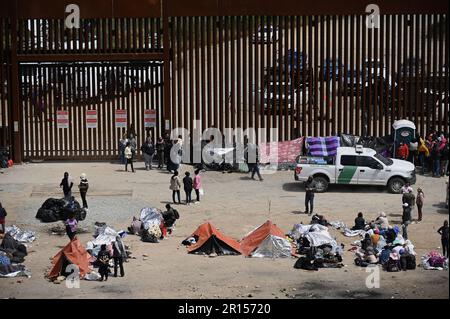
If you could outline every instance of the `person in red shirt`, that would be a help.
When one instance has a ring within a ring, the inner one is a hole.
[[[397,150],[397,154],[396,154],[398,158],[403,160],[407,160],[409,155],[409,148],[405,143],[401,143],[398,149]]]

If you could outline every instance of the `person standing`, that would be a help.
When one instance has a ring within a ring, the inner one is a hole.
[[[66,233],[71,241],[74,239],[77,233],[77,227],[78,221],[75,219],[73,211],[70,215],[70,217],[66,220],[65,225],[66,223]]]
[[[412,212],[416,204],[416,199],[414,194],[412,188],[411,188],[407,190],[407,192],[402,195],[402,203],[408,203],[410,210],[411,208],[411,212]]]
[[[449,158],[449,141],[443,135],[442,139],[441,144],[443,144],[441,150],[441,158],[440,167],[441,171],[440,173],[442,177],[443,177],[447,175]]]
[[[136,138],[134,134],[130,134],[129,138],[129,142],[131,147],[132,155],[133,155],[132,157],[133,161],[136,157],[137,143]]]
[[[184,190],[186,195],[186,205],[190,205],[190,204],[192,201],[191,195],[193,188],[193,181],[191,177],[189,172],[185,172],[185,176],[183,179]]]
[[[305,197],[305,213],[311,216],[313,214],[314,200],[314,193],[316,189],[316,184],[312,176],[309,176],[306,182],[305,183],[305,192],[306,190]]]
[[[101,276],[100,282],[104,280],[107,281],[109,272],[109,262],[111,258],[109,253],[106,248],[106,244],[101,244],[101,249],[97,256],[97,258],[99,265],[99,273]]]
[[[113,250],[114,270],[114,277],[117,277],[118,268],[120,267],[120,274],[122,278],[125,274],[123,264],[124,260],[126,260],[127,256],[125,248],[120,236],[117,236],[115,241],[112,246],[113,246]]]
[[[199,203],[200,201],[200,190],[202,186],[200,171],[198,168],[194,173],[195,174],[193,182],[193,187],[195,191],[196,195],[196,202],[194,203]]]
[[[86,195],[89,188],[89,184],[85,173],[82,173],[80,177],[80,184],[78,185],[83,204],[83,208],[88,208],[88,205],[86,199]]]
[[[141,147],[141,150],[143,154],[146,170],[151,170],[152,168],[152,164],[155,151],[155,148],[153,143],[151,139],[151,137],[147,137],[146,141],[145,141]]]
[[[407,229],[409,224],[410,224],[412,219],[411,214],[411,208],[408,203],[404,203],[403,206],[402,223],[403,233],[403,237],[406,241],[408,238]]]
[[[401,141],[400,145],[397,150],[396,154],[398,159],[404,160],[408,160],[409,154],[409,146],[402,142]]]
[[[132,165],[131,166],[132,171],[134,174],[133,159],[133,154],[130,142],[128,142],[125,149],[124,153],[125,153],[126,162],[125,167],[125,171],[128,171],[128,164]]]
[[[164,165],[165,161],[164,162],[165,148],[165,143],[162,137],[159,137],[156,144],[156,147],[158,159],[158,169],[162,169]]]
[[[421,137],[419,137],[418,157],[419,163],[422,169],[422,174],[423,176],[426,172],[426,161],[430,154],[429,150],[426,145],[424,139]]]
[[[418,188],[417,193],[416,199],[416,203],[418,210],[418,222],[422,221],[422,208],[424,203],[424,199],[425,197],[424,193],[421,188]]]
[[[441,241],[443,252],[443,256],[447,257],[448,259],[449,255],[449,229],[448,222],[449,221],[445,220],[443,226],[439,228],[437,232],[441,235]]]
[[[431,157],[433,164],[433,171],[432,176],[435,177],[439,178],[440,176],[441,171],[440,166],[441,155],[440,152],[440,146],[439,141],[435,140],[433,143],[432,149],[431,152]]]
[[[177,195],[178,200],[178,204],[180,204],[181,203],[180,198],[180,191],[181,185],[180,180],[178,176],[179,175],[178,171],[175,171],[173,176],[171,177],[170,184],[170,188],[172,191],[172,195],[173,203],[176,204],[177,204],[176,200],[175,199],[175,195]]]
[[[6,232],[5,223],[6,218],[7,214],[6,210],[5,210],[0,201],[0,225],[1,227],[0,234],[4,234]]]
[[[64,196],[65,200],[69,201],[70,200],[72,196],[71,194],[71,190],[73,186],[73,183],[70,177],[68,172],[64,172],[64,177],[61,182],[60,185],[63,189]]]
[[[128,135],[124,134],[119,142],[119,146],[120,160],[121,164],[126,164],[126,160],[124,152],[125,150],[126,145],[128,141],[127,136]]]

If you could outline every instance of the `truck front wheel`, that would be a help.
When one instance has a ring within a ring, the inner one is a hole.
[[[325,177],[321,176],[315,176],[314,179],[316,186],[316,192],[321,193],[325,192],[327,190],[329,183],[327,179]]]
[[[387,186],[390,193],[394,193],[397,194],[401,193],[401,190],[404,185],[405,185],[405,181],[402,178],[398,177],[394,177],[390,179]]]

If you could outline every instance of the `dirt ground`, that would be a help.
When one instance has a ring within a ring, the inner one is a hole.
[[[83,244],[92,239],[94,221],[106,222],[117,230],[126,229],[133,216],[138,216],[140,209],[147,206],[162,208],[171,198],[168,173],[156,170],[148,172],[142,169],[143,163],[136,163],[137,173],[125,173],[121,165],[110,163],[37,163],[15,166],[0,173],[0,200],[8,212],[7,224],[37,231],[38,239],[30,245],[25,264],[32,272],[32,278],[0,279],[0,298],[269,298],[396,298],[449,298],[449,271],[427,271],[420,267],[413,271],[393,273],[381,272],[380,289],[368,289],[365,284],[367,275],[365,269],[356,267],[353,263],[354,255],[346,250],[356,238],[347,238],[334,229],[330,231],[338,240],[346,245],[344,260],[346,267],[339,269],[322,269],[312,272],[294,269],[295,258],[275,259],[245,258],[241,256],[207,257],[188,254],[180,242],[191,234],[202,222],[209,221],[226,234],[238,239],[267,220],[271,220],[287,233],[298,222],[308,223],[311,218],[299,212],[303,210],[304,193],[302,187],[293,180],[293,171],[282,171],[272,175],[266,175],[263,182],[250,180],[246,174],[235,173],[207,172],[203,174],[204,196],[200,205],[177,206],[181,216],[174,233],[157,244],[144,243],[136,236],[128,235],[124,243],[130,246],[134,257],[125,264],[126,277],[122,278],[111,278],[106,282],[91,282],[83,280],[79,289],[69,289],[63,284],[56,285],[43,278],[50,267],[50,259],[69,241],[66,236],[52,235],[48,230],[53,224],[43,224],[34,218],[39,207],[49,197],[63,197],[58,186],[65,170],[76,178],[83,172],[87,174],[90,184],[88,199],[90,210],[87,219],[79,224],[91,232],[78,235]],[[383,188],[371,187],[333,186],[327,193],[317,195],[315,201],[316,212],[324,215],[330,221],[341,220],[351,226],[358,211],[362,211],[366,219],[374,219],[379,211],[385,211],[391,223],[398,224],[401,218],[401,196],[387,193]],[[448,217],[448,211],[444,206],[447,179],[418,176],[418,181],[414,188],[422,187],[425,193],[424,222],[409,226],[409,236],[416,248],[418,264],[423,254],[432,250],[440,250],[440,238],[436,231]],[[181,176],[186,169],[193,171],[190,166],[183,166]],[[79,194],[74,194],[80,202]]]

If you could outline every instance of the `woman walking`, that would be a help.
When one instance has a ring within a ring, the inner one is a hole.
[[[172,191],[172,195],[173,203],[176,204],[177,204],[176,200],[175,199],[175,195],[177,195],[178,200],[178,204],[180,204],[181,203],[180,198],[180,191],[181,185],[180,180],[178,176],[179,175],[178,171],[175,171],[173,176],[171,177],[170,184],[170,188]]]
[[[425,199],[424,193],[421,188],[418,188],[417,192],[416,203],[418,210],[418,222],[422,221],[422,209],[424,202],[424,197]]]
[[[125,171],[128,171],[128,164],[132,165],[131,166],[132,171],[134,174],[133,159],[133,155],[131,145],[128,141],[124,152],[125,154],[126,162],[125,167]]]

